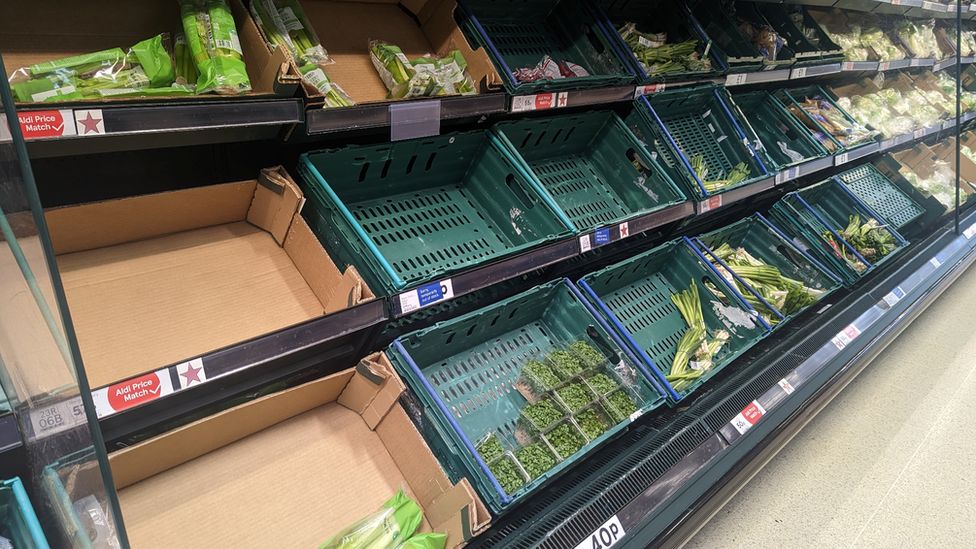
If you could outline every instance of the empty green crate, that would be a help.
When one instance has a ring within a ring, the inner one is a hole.
[[[806,7],[800,5],[755,3],[756,8],[777,32],[789,45],[796,55],[798,62],[806,63],[838,63],[843,61],[844,55],[843,49],[831,40],[821,27],[809,14]]]
[[[754,91],[732,95],[732,101],[741,113],[743,121],[756,133],[762,145],[762,150],[770,162],[770,168],[780,171],[807,161],[828,156],[827,150],[811,135],[809,130],[787,110],[780,100],[767,91]]]
[[[22,482],[19,478],[15,477],[0,483],[0,535],[10,541],[13,547],[18,548],[45,549],[49,547],[48,543]]]
[[[595,111],[581,114],[503,122],[496,125],[495,129],[501,139],[511,150],[514,160],[523,164],[571,221],[576,231],[583,231],[623,221],[681,203],[687,200],[665,172],[650,156],[613,111]]]
[[[835,176],[854,194],[876,213],[881,219],[899,229],[918,219],[924,213],[924,209],[871,164],[865,164]]]
[[[669,0],[610,0],[602,4],[608,17],[606,23],[621,54],[636,75],[639,83],[645,84],[707,78],[723,73],[725,69],[724,63],[717,57],[714,50],[708,47],[711,41],[691,19],[686,8]],[[639,32],[653,34],[667,34],[667,44],[678,44],[692,39],[698,42],[695,50],[700,58],[709,60],[710,67],[697,70],[672,70],[656,73],[649,67],[639,61],[631,49],[620,35],[618,29],[627,23],[634,23]]]
[[[776,63],[770,65],[766,63],[762,55],[751,41],[742,32],[735,17],[729,11],[731,3],[726,0],[688,0],[687,4],[691,11],[694,21],[702,28],[704,33],[713,41],[712,47],[728,68],[734,72],[753,71],[774,67]]]
[[[449,133],[436,137],[372,146],[352,146],[303,154],[298,165],[309,202],[303,213],[313,230],[342,268],[354,264],[371,288],[384,290],[387,294],[511,255],[570,234],[570,227],[559,211],[507,156],[497,138],[486,131]]]
[[[871,132],[862,139],[852,140],[837,137],[831,134],[820,121],[803,109],[803,102],[813,100],[827,103],[850,125],[863,128],[861,124],[837,104],[834,97],[820,86],[808,86],[806,87],[778,91],[776,95],[793,115],[811,130],[814,137],[832,154],[839,153],[874,143],[878,140],[878,132]]]
[[[391,361],[422,404],[424,436],[444,451],[438,454],[448,470],[464,472],[492,511],[499,513],[578,461],[582,456],[625,428],[630,420],[663,404],[664,398],[647,373],[568,281],[560,280],[537,287],[493,305],[399,338],[388,348]],[[547,470],[538,470],[539,460],[523,460],[538,467],[526,476],[520,450],[532,446],[537,454],[547,455],[556,463]],[[606,431],[584,433],[594,416],[602,416]],[[588,350],[584,352],[575,348],[582,342]],[[570,441],[580,442],[578,449]]]
[[[599,20],[595,10],[588,0],[460,0],[462,29],[477,43],[483,46],[501,75],[508,92],[512,94],[528,94],[546,90],[552,91],[621,85],[633,82],[633,76],[611,41],[611,37]],[[583,67],[590,76],[520,82],[513,73],[521,68],[534,68],[547,55],[555,61],[568,61]]]
[[[628,123],[645,146],[652,157],[669,166],[681,176],[677,180],[691,197],[698,200],[756,182],[769,176],[768,170],[751,145],[759,138],[741,126],[726,102],[727,91],[714,86],[706,86],[701,88],[672,90],[637,99],[633,113],[628,118]],[[740,163],[747,165],[748,174],[745,179],[734,185],[727,185],[713,191],[706,190],[706,181],[723,179]],[[694,172],[692,165],[696,156],[702,157],[706,171],[704,179]]]
[[[891,225],[884,225],[879,216],[836,180],[831,179],[803,190],[789,193],[776,203],[770,211],[772,221],[800,244],[807,247],[812,254],[850,285],[898,253],[907,243]],[[882,227],[893,236],[897,248],[885,256],[872,260],[858,253],[852,244],[843,239],[838,233],[846,227],[852,215],[857,215],[862,223],[872,218],[882,223]],[[825,237],[829,234],[839,248],[833,248]]]
[[[696,240],[706,252],[706,256],[710,261],[714,256],[714,251],[724,244],[734,249],[741,248],[754,258],[777,269],[782,276],[793,280],[818,293],[817,300],[821,300],[843,284],[841,279],[809,254],[796,247],[787,236],[760,214],[756,213],[730,225],[701,235]],[[740,278],[736,281],[742,285],[740,292],[767,320],[774,328],[795,317],[803,309],[784,310],[782,303],[774,304],[774,300],[763,295]],[[726,263],[719,261],[712,261],[726,268]],[[732,271],[736,271],[735,267],[729,267]]]
[[[618,331],[622,338],[668,391],[669,401],[676,402],[693,392],[767,334],[770,328],[712,266],[687,238],[682,238],[582,277],[578,284]],[[672,296],[689,288],[693,282],[698,287],[704,321],[711,338],[721,330],[727,331],[730,337],[713,358],[713,366],[691,383],[677,388],[667,380],[676,352],[677,344],[689,327],[672,300]]]

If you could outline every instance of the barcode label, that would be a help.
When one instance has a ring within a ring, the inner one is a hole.
[[[929,260],[929,262],[934,268],[938,268],[940,267],[942,263],[941,262],[938,258],[934,257]]]
[[[580,249],[581,253],[591,251],[592,247],[589,235],[584,235],[579,238]]]
[[[790,74],[790,79],[797,79],[806,77],[807,73],[807,67],[803,67],[801,68],[797,68],[792,70]]]
[[[747,79],[747,75],[741,73],[739,74],[731,74],[727,76],[726,82],[726,86],[735,86],[745,84]]]
[[[779,172],[775,177],[775,184],[779,185],[780,184],[796,179],[799,175],[799,167],[795,167]]]
[[[85,423],[86,418],[82,401],[80,395],[73,398],[30,411],[30,418],[34,438],[42,438],[62,432]]]
[[[784,378],[777,383],[783,390],[788,395],[792,394],[795,390],[795,389],[789,381]]]
[[[841,153],[843,154],[836,155],[834,165],[837,166],[847,163],[849,160],[849,153]]]
[[[659,83],[655,84],[643,85],[635,87],[635,92],[634,97],[637,98],[642,96],[665,91],[666,87],[666,83]]]
[[[566,107],[568,103],[568,92],[562,92],[558,93],[547,93],[524,96],[517,96],[513,97],[511,112],[522,112]]]
[[[891,307],[898,303],[904,296],[905,294],[900,286],[895,288],[890,292],[884,296],[883,301],[889,307]]]

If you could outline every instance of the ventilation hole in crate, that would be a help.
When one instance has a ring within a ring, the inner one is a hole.
[[[359,182],[363,182],[366,178],[369,166],[369,162],[366,162],[362,164],[362,167],[359,176]]]

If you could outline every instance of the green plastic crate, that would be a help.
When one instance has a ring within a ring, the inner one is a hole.
[[[15,548],[47,549],[49,546],[22,482],[17,476],[0,483],[0,535],[9,540]]]
[[[895,255],[908,243],[891,225],[884,225],[885,229],[891,233],[897,245],[896,249],[884,257],[872,262],[860,255],[854,247],[839,235],[838,231],[848,225],[850,216],[858,214],[863,222],[871,218],[884,222],[880,217],[862,202],[837,180],[831,179],[810,187],[789,193],[772,206],[770,213],[772,221],[792,238],[802,249],[806,249],[845,281],[846,286],[852,284]],[[839,256],[824,237],[827,232],[831,234],[844,257]],[[856,263],[862,263],[864,268],[855,268]]]
[[[815,20],[809,15],[806,6],[789,4],[778,4],[756,3],[756,8],[777,32],[789,45],[796,55],[799,64],[821,63],[822,64],[843,62],[844,57],[843,49],[835,43],[831,39]]]
[[[448,471],[459,471],[469,478],[491,510],[497,513],[521,499],[626,427],[632,419],[661,405],[665,399],[646,373],[570,282],[561,279],[538,287],[493,305],[399,338],[387,349],[390,360],[422,404],[424,436],[440,449],[438,456]],[[572,362],[550,362],[551,351],[568,349],[571,343],[583,341],[597,354],[578,364],[581,374],[569,368],[559,373],[560,381],[544,381],[538,370],[525,370],[529,361],[535,360],[547,366]],[[577,417],[590,408],[607,420],[607,431],[584,436],[580,449],[568,455],[559,454],[557,433],[574,433],[579,429]],[[518,448],[536,445],[559,462],[533,479],[524,474],[525,467],[515,458]],[[506,463],[523,485],[505,490],[492,470]],[[526,408],[530,402],[551,401],[558,412],[548,421]],[[566,394],[572,384],[578,384],[589,401],[575,408],[575,400],[554,395]],[[631,399],[635,409],[626,411],[615,405],[618,390]],[[486,447],[487,437],[494,437],[501,449],[491,454]],[[614,387],[587,381],[602,373]]]
[[[827,150],[810,134],[809,130],[788,111],[781,101],[768,91],[755,91],[732,95],[732,101],[740,111],[742,120],[756,133],[762,146],[762,151],[769,160],[773,170],[780,171],[811,160],[828,156]]]
[[[687,238],[681,238],[585,276],[578,282],[584,291],[618,331],[621,337],[667,390],[670,402],[675,403],[693,392],[767,334],[770,328],[735,289],[726,282]],[[731,336],[714,357],[714,365],[692,383],[677,390],[666,378],[674,359],[677,344],[688,328],[670,296],[689,288],[692,281],[698,288],[706,327],[712,336],[719,330],[726,330]],[[721,297],[709,289],[709,285],[715,288]]]
[[[691,11],[694,20],[713,41],[712,47],[730,70],[734,72],[745,72],[762,70],[766,68],[775,68],[779,63],[767,63],[756,47],[742,32],[735,18],[729,11],[733,9],[733,4],[728,0],[689,0],[687,4]]]
[[[842,285],[842,280],[813,257],[795,246],[787,236],[760,214],[757,213],[730,225],[699,236],[696,240],[706,252],[706,257],[712,260],[713,250],[726,243],[733,248],[742,248],[753,257],[779,270],[782,276],[798,281],[808,288],[821,292],[817,299],[822,299]],[[788,313],[774,306],[743,280],[737,278],[737,282],[746,290],[741,292],[775,329],[799,314],[799,310]],[[728,267],[719,260],[712,262]]]
[[[879,137],[877,131],[873,137],[851,143],[843,143],[825,129],[823,125],[804,111],[801,104],[807,100],[814,100],[828,102],[851,125],[864,126],[838,105],[834,97],[820,86],[808,86],[804,87],[786,90],[779,90],[776,95],[790,111],[810,130],[812,134],[831,154],[835,154],[865,146],[876,142]]]
[[[575,231],[583,231],[621,222],[683,202],[687,199],[661,167],[650,156],[617,115],[611,111],[595,111],[578,114],[544,118],[524,119],[496,124],[495,130],[511,151],[515,161],[523,164],[570,220]]]
[[[406,288],[511,255],[571,234],[569,222],[521,169],[510,160],[495,137],[486,131],[449,133],[441,136],[380,145],[345,147],[302,154],[299,167],[308,204],[302,213],[341,269],[354,264],[371,288],[389,295]]]
[[[690,197],[699,200],[756,182],[770,176],[768,170],[751,145],[758,140],[757,136],[739,123],[726,101],[728,96],[724,88],[706,86],[693,89],[681,89],[662,92],[650,97],[641,97],[636,100],[634,110],[626,121],[647,149],[651,157],[670,167],[672,174]],[[712,192],[707,191],[703,181],[692,169],[691,160],[697,155],[702,155],[708,174],[721,174],[708,179],[725,177],[738,163],[745,163],[750,171],[748,177],[736,185],[729,185]]]
[[[871,164],[865,164],[842,173],[836,176],[847,188],[880,216],[886,222],[900,229],[919,218],[924,213],[924,209]]]
[[[502,77],[507,91],[511,94],[530,94],[545,90],[553,91],[632,84],[634,79],[592,6],[585,0],[458,0],[461,10],[461,27],[474,42],[484,47]],[[534,68],[547,55],[556,61],[567,61],[582,66],[590,76],[520,82],[513,73],[521,68]]]

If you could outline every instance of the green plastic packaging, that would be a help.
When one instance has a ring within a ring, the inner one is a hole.
[[[319,546],[319,549],[371,549],[392,548],[409,539],[420,525],[424,514],[420,506],[400,490],[375,513],[364,518],[349,526]]]
[[[150,88],[159,88],[173,83],[175,79],[175,71],[171,55],[166,45],[167,35],[160,34],[136,44],[132,47],[126,57],[129,64],[141,66],[143,71],[148,79]]]
[[[199,94],[212,92],[231,95],[249,92],[251,88],[234,19],[226,0],[181,0],[180,5],[184,33],[198,73],[195,91]]]
[[[60,72],[67,69],[78,74],[94,73],[103,69],[109,69],[118,65],[125,59],[126,53],[118,47],[104,50],[44,62],[30,66],[27,70],[32,78],[51,73]]]
[[[424,533],[415,535],[396,547],[396,549],[444,549],[446,545],[447,535],[442,533]]]

